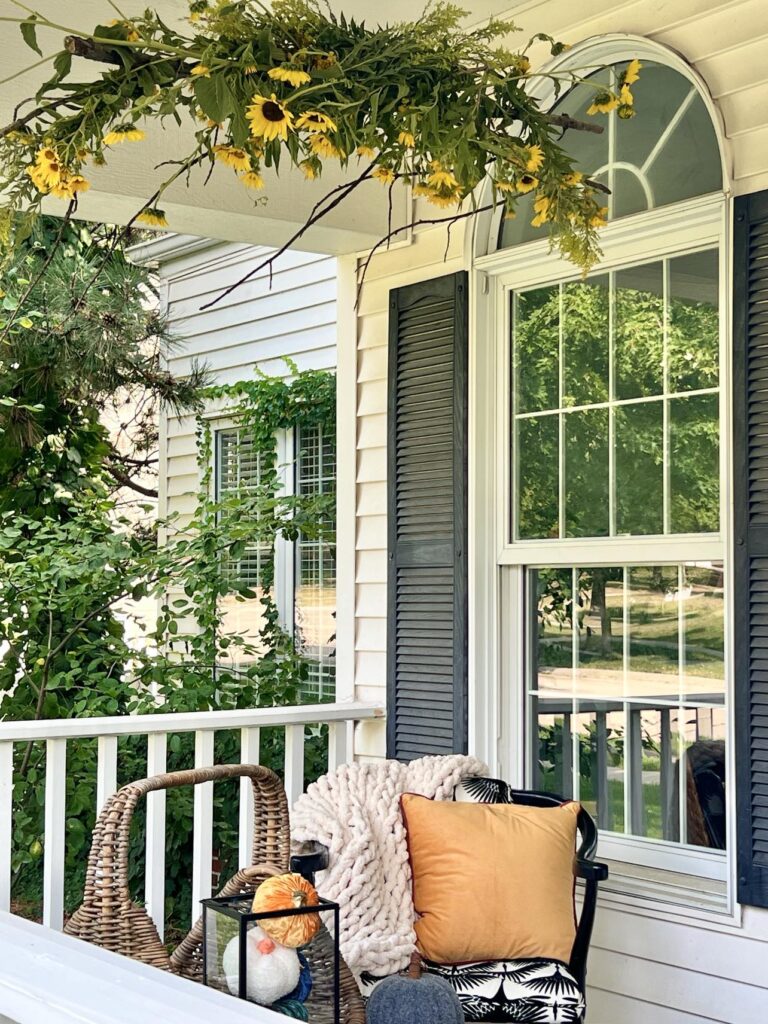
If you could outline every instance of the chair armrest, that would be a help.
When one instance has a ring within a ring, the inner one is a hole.
[[[609,876],[608,864],[580,858],[575,861],[574,872],[576,877],[584,880],[598,882],[605,881]]]
[[[295,850],[290,859],[290,867],[292,871],[300,874],[314,885],[315,873],[324,870],[329,866],[329,849],[318,842],[308,842],[296,845]]]

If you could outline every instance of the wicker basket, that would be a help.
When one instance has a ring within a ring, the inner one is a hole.
[[[254,831],[251,867],[239,871],[224,887],[219,896],[253,893],[262,878],[289,870],[290,834],[287,802],[283,785],[275,773],[261,766],[237,764],[167,773],[131,783],[118,791],[105,803],[94,830],[86,875],[83,903],[66,924],[66,933],[118,953],[196,981],[202,981],[202,918],[198,921],[171,956],[162,942],[154,923],[145,909],[131,900],[128,881],[128,858],[131,821],[139,800],[149,792],[240,777],[251,778],[254,797]],[[315,940],[312,945],[311,967],[316,991],[328,991],[328,1024],[332,1023],[333,945],[328,935],[328,942]],[[342,1024],[365,1024],[365,1015],[361,996],[351,972],[341,960]]]

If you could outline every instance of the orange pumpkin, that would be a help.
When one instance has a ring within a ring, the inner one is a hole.
[[[287,873],[268,878],[260,884],[254,896],[252,912],[259,913],[318,905],[319,898],[314,886],[298,873]],[[258,921],[259,926],[275,941],[282,945],[295,948],[305,945],[311,940],[320,928],[320,916],[316,913],[309,913],[270,918],[263,918]]]

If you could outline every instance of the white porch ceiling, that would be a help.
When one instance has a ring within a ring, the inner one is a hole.
[[[218,166],[207,185],[203,184],[207,171],[201,168],[192,174],[189,187],[180,181],[165,193],[162,204],[174,232],[268,245],[280,245],[303,223],[317,200],[343,176],[327,174],[321,182],[307,183],[300,174],[290,172],[267,179],[266,203],[255,204],[252,195],[236,185],[229,169]],[[155,166],[188,151],[188,130],[169,122],[161,129],[155,125],[143,144],[123,147],[110,156],[107,168],[91,170],[92,189],[81,197],[79,217],[118,224],[127,221],[170,171]],[[367,183],[302,238],[296,248],[338,254],[366,250],[387,231],[387,192],[376,182]],[[106,0],[26,0],[26,4],[77,35],[97,24],[113,20],[115,11]],[[332,7],[369,24],[413,18],[422,5],[421,0],[333,0]],[[38,57],[23,44],[17,25],[0,21],[0,79],[10,76],[33,64]],[[4,86],[0,92],[0,125],[11,122],[16,105],[34,92],[50,73],[49,65],[27,72]],[[472,9],[467,21],[479,21],[521,5],[510,0],[468,0],[463,6]],[[185,0],[157,0],[152,4],[169,24],[182,19],[188,8]],[[394,192],[393,225],[406,224],[409,211],[405,189]],[[40,29],[37,36],[44,55],[61,49],[62,34]],[[21,11],[9,0],[0,0],[0,16],[21,17]],[[123,0],[117,5],[127,13],[145,8],[146,0]],[[97,67],[81,60],[77,69],[81,78],[99,73]],[[64,202],[51,200],[50,213],[63,213]]]

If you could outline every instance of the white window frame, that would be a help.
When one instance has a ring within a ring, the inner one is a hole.
[[[469,242],[472,277],[470,312],[474,343],[470,354],[470,647],[470,748],[488,761],[492,771],[523,787],[526,783],[525,577],[527,565],[573,565],[654,564],[711,558],[723,561],[725,567],[727,758],[728,852],[697,850],[667,842],[611,835],[601,837],[601,857],[726,881],[726,900],[714,911],[681,905],[681,914],[722,921],[738,912],[734,902],[736,864],[733,704],[733,602],[731,526],[730,284],[732,280],[730,241],[731,206],[726,191],[612,221],[600,232],[604,257],[595,273],[711,247],[720,251],[720,527],[718,535],[511,541],[509,528],[510,516],[510,291],[579,278],[578,270],[552,253],[547,239],[491,252],[498,236],[500,213],[486,216]],[[621,37],[607,37],[575,48],[567,60],[577,67],[619,62],[635,56],[668,64],[697,84],[717,126],[718,117],[699,78],[682,60],[652,42]],[[668,907],[676,901],[659,877],[657,891],[645,884],[641,897]],[[633,887],[620,882],[616,891],[632,893]],[[729,181],[723,158],[724,183]]]

